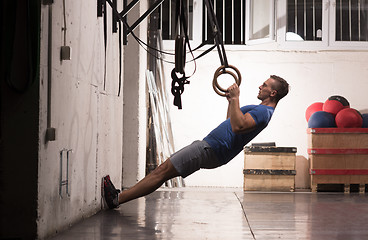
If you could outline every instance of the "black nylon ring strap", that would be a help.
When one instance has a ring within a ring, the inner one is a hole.
[[[176,37],[175,42],[175,71],[180,73],[183,74],[184,74],[185,69],[186,57],[186,40],[185,36],[180,36],[180,35]]]
[[[189,39],[187,29],[188,31],[187,24],[187,19],[185,13],[185,6],[183,2],[183,0],[177,0],[176,3],[176,24],[175,28],[176,30],[177,36],[175,40],[175,71],[180,73],[183,74],[185,69],[186,59],[186,44],[188,44],[190,51]]]
[[[213,88],[218,95],[222,96],[226,96],[225,91],[226,93],[226,89],[220,87],[220,86],[217,81],[217,78],[222,74],[226,73],[232,75],[236,82],[238,86],[240,85],[241,81],[241,75],[239,71],[235,66],[229,65],[227,59],[221,32],[217,19],[215,15],[212,3],[210,0],[204,0],[208,11],[209,18],[213,33],[215,34],[215,45],[217,48],[220,60],[222,66],[219,67],[216,71],[214,75],[213,84]],[[231,71],[226,70],[226,68],[230,68],[234,70],[236,72],[235,73]]]
[[[178,107],[178,109],[182,109],[181,95],[184,91],[184,84],[188,84],[190,83],[187,79],[189,78],[185,76],[185,72],[181,78],[178,78],[176,74],[175,68],[174,68],[171,73],[172,81],[172,86],[171,91],[174,96],[174,105]]]
[[[178,109],[182,109],[181,95],[184,91],[184,85],[191,83],[186,79],[190,78],[185,76],[186,51],[186,45],[188,44],[189,51],[193,54],[190,46],[187,28],[187,19],[185,15],[185,8],[183,0],[176,0],[176,14],[177,18],[176,27],[176,32],[180,34],[178,34],[175,40],[175,68],[171,71],[172,82],[172,86],[171,91],[174,96],[174,105],[178,107]],[[177,77],[176,72],[184,75],[180,78]]]
[[[103,18],[104,36],[104,70],[104,81],[103,79],[104,90],[106,90],[106,77],[107,71],[106,73],[107,63],[107,59],[106,61],[107,53],[107,40],[108,42],[107,34],[108,36],[107,29],[107,8],[106,1],[104,1],[103,9]]]
[[[121,23],[122,22],[118,21],[119,31],[119,81],[118,96],[120,96],[121,88],[121,84],[122,78],[121,80],[122,74],[122,28]]]
[[[215,44],[217,47],[218,52],[221,64],[221,65],[225,65],[223,66],[228,67],[228,63],[226,54],[222,37],[221,30],[221,29],[217,21],[212,2],[209,0],[204,0],[205,4],[205,5],[207,8],[209,19],[210,25],[211,23],[212,30],[215,35]]]

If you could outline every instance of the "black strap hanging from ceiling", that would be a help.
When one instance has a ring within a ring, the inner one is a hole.
[[[122,28],[120,20],[118,23],[119,25],[118,29],[119,27],[119,81],[118,96],[120,96],[121,88],[121,84],[122,78],[121,80],[122,70]]]
[[[205,4],[207,8],[209,15],[209,19],[211,24],[215,45],[205,51],[196,58],[194,58],[193,52],[190,46],[189,40],[186,14],[184,0],[177,0],[176,3],[176,16],[177,14],[176,32],[178,34],[175,40],[175,67],[171,73],[172,79],[172,92],[174,96],[174,105],[182,110],[181,95],[184,91],[184,85],[191,83],[186,79],[190,78],[185,76],[186,51],[185,46],[188,45],[189,51],[193,57],[193,61],[203,56],[209,52],[216,47],[218,51],[221,64],[224,67],[220,69],[225,73],[225,68],[229,67],[224,46],[220,29],[214,11],[212,4],[209,0],[205,0]],[[205,42],[196,48],[197,49],[203,46],[209,42]],[[182,74],[181,78],[177,77],[176,73]],[[192,76],[196,70],[195,69]]]
[[[212,31],[214,34],[215,44],[217,48],[221,64],[222,65],[226,67],[228,67],[228,64],[225,50],[221,32],[219,25],[217,21],[216,15],[215,15],[213,6],[211,1],[207,0],[204,0],[209,14],[209,18],[212,29]]]
[[[179,108],[177,109],[182,109],[181,95],[184,91],[184,85],[191,83],[186,79],[190,78],[185,76],[186,51],[186,44],[191,52],[188,35],[187,28],[187,20],[185,12],[185,6],[182,0],[176,0],[176,17],[177,15],[176,24],[176,32],[177,36],[175,40],[175,67],[171,73],[172,80],[171,91],[174,96],[174,100],[173,104]],[[182,74],[182,77],[178,78],[177,73]]]
[[[117,6],[117,0],[97,0],[97,16],[99,17],[103,16],[104,41],[104,78],[103,82],[104,90],[106,90],[107,64],[107,55],[108,35],[107,6],[107,2],[108,2],[112,9],[112,33],[116,33],[118,29],[119,31],[119,68],[118,95],[119,97],[121,92],[122,70],[122,31],[123,31],[119,17],[116,10]]]
[[[227,59],[223,41],[222,36],[218,22],[214,12],[213,6],[211,1],[207,0],[205,0],[205,4],[207,8],[209,14],[209,18],[212,29],[213,34],[214,32],[215,38],[215,45],[217,48],[221,64],[221,65],[216,71],[214,75],[213,82],[213,88],[217,94],[218,93],[221,96],[226,96],[226,89],[220,87],[217,81],[218,77],[223,74],[230,74],[234,79],[238,86],[240,85],[241,81],[241,75],[239,70],[235,67],[231,65],[229,65]],[[229,71],[226,69],[229,68],[236,72]],[[220,92],[222,91],[223,93]]]
[[[106,90],[106,77],[107,72],[106,70],[107,64],[106,60],[107,62],[106,56],[107,58],[107,34],[108,36],[107,29],[107,6],[105,0],[103,3],[103,15],[104,33],[104,67],[104,90]]]

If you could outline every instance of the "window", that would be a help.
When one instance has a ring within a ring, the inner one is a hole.
[[[321,46],[343,46],[347,47],[362,46],[368,46],[368,0],[287,0],[286,13],[287,18],[285,38],[286,42],[319,42]]]
[[[267,42],[273,41],[275,37],[275,6],[273,0],[248,0],[247,3],[247,27],[246,36],[247,44]]]
[[[367,15],[368,13],[368,1],[352,0],[347,1],[337,0],[335,6],[335,16],[336,20],[335,27],[335,41],[368,41],[367,21],[368,21]]]
[[[274,0],[210,0],[213,6],[214,10],[223,38],[224,44],[231,45],[242,45],[251,43],[261,39],[267,41],[274,39]],[[205,5],[205,0],[183,0],[187,7],[188,23],[188,31],[190,39],[199,43],[209,40],[211,42],[213,36],[207,9]],[[160,9],[160,18],[163,40],[174,40],[177,34],[176,27],[176,0],[168,0],[163,2]],[[267,14],[259,14],[259,12],[265,13]]]
[[[225,44],[244,44],[245,40],[245,30],[244,32],[245,22],[244,16],[245,8],[245,0],[211,0],[221,32],[223,36],[223,40]],[[207,11],[204,0],[200,1],[192,0],[183,0],[186,7],[188,19],[188,34],[190,39],[193,40],[193,32],[198,32],[199,36],[198,41],[204,42],[213,38]],[[162,34],[163,36],[163,40],[174,40],[177,35],[176,25],[177,21],[176,16],[176,0],[167,0],[162,3],[160,13]],[[197,31],[195,31],[196,26],[199,27]],[[202,24],[193,24],[193,22],[198,23]]]
[[[177,18],[177,12],[176,7],[177,9],[176,3],[179,1],[173,0],[166,0],[161,4],[160,11],[160,28],[162,31],[162,36],[163,40],[175,40],[179,30],[177,26],[178,19]],[[183,0],[186,7],[186,14],[188,22],[187,21],[188,33],[189,39],[193,40],[193,0]]]
[[[334,26],[332,25],[334,32],[334,42],[368,42],[368,0],[335,0],[332,5],[332,15]]]
[[[295,40],[318,41],[322,41],[322,0],[288,0],[287,5],[287,27],[286,40]]]
[[[223,38],[224,44],[245,44],[245,0],[212,0],[214,10]],[[203,29],[202,36],[202,42],[212,38],[212,32],[210,22],[208,15],[208,11],[203,0],[203,10],[202,17],[203,15],[202,28]]]
[[[271,44],[261,46],[269,48],[293,48],[309,50],[314,49],[357,49],[368,48],[368,0],[252,0],[211,0],[223,37],[224,44],[241,46],[267,42]],[[189,32],[190,39],[195,42],[195,46],[213,37],[204,0],[184,0],[187,7]],[[176,14],[175,7],[176,0],[165,0],[161,6],[161,27],[164,40],[171,40],[175,39]]]

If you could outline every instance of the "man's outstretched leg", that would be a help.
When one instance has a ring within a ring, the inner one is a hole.
[[[166,181],[175,177],[179,176],[179,174],[174,167],[169,159],[168,159],[153,171],[131,188],[123,191],[119,194],[115,193],[111,194],[105,194],[105,198],[106,202],[110,203],[109,207],[111,208],[116,207],[120,204],[124,203],[137,198],[147,195],[151,193],[160,187]]]
[[[179,174],[174,167],[169,159],[168,159],[149,174],[130,189],[126,190],[119,194],[119,204],[121,204],[140,197],[147,195],[151,193],[160,187],[165,182],[175,177],[179,176]]]

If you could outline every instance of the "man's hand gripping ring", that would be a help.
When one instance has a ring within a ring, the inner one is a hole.
[[[222,74],[230,74],[234,79],[237,85],[240,86],[241,82],[241,75],[238,69],[235,67],[231,65],[228,65],[228,69],[229,68],[233,69],[236,73],[236,74],[232,71],[228,71],[224,65],[223,65],[219,67],[215,72],[212,85],[213,85],[213,88],[216,93],[221,96],[226,96],[225,94],[227,90],[221,87],[220,86],[217,81],[218,77]]]

